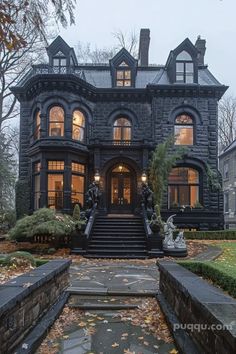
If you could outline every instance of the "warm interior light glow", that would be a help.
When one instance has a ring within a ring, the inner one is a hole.
[[[146,183],[147,179],[147,176],[145,172],[143,172],[141,177],[141,181],[144,183]]]
[[[97,171],[94,176],[94,178],[95,182],[99,182],[100,180],[100,175],[98,171]]]

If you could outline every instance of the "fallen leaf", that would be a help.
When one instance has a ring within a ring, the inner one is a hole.
[[[114,348],[119,347],[119,344],[115,342],[116,343],[114,343],[110,346]]]

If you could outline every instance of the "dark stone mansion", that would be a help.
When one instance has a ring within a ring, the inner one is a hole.
[[[217,104],[228,87],[219,83],[209,70],[204,61],[206,42],[199,37],[194,45],[188,38],[170,52],[165,65],[150,65],[148,56],[150,37],[149,29],[142,29],[140,34],[139,57],[137,61],[124,47],[106,64],[79,64],[74,51],[61,37],[57,37],[47,49],[48,63],[35,65],[12,90],[20,103],[20,154],[19,187],[17,203],[28,213],[45,206],[70,213],[76,203],[85,206],[85,195],[89,185],[94,179],[99,180],[101,195],[99,205],[99,211],[104,214],[134,214],[140,212],[142,182],[146,181],[151,153],[158,144],[175,134],[176,138],[173,151],[181,145],[185,147],[185,154],[169,175],[168,186],[162,208],[163,219],[172,214],[177,214],[176,223],[186,229],[214,229],[223,227],[223,205],[221,192],[211,187],[209,180],[209,168],[217,175]]]

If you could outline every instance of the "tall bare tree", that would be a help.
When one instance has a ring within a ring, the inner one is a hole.
[[[224,96],[219,103],[219,110],[218,114],[219,118],[218,130],[219,138],[219,150],[220,152],[232,142],[235,140],[236,136],[236,97],[232,96]]]
[[[12,128],[5,126],[0,133],[0,215],[4,210],[8,210],[13,209],[14,205],[15,183],[17,175],[17,169],[18,163],[17,154],[18,144],[17,144],[19,133],[17,128]]]
[[[132,55],[136,58],[138,57],[138,37],[137,33],[133,31],[128,34],[125,33],[120,30],[113,33],[113,37],[115,38],[116,43],[109,48],[105,48],[99,49],[100,48],[91,49],[91,43],[85,43],[79,42],[77,46],[77,53],[79,62],[84,63],[107,63],[121,48],[125,48]]]

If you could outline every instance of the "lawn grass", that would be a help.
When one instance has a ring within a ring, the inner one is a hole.
[[[236,278],[236,242],[223,242],[215,244],[223,250],[223,254],[211,263],[217,268],[231,276]]]
[[[203,277],[203,278],[211,280],[215,285],[217,285],[227,292],[232,296],[236,298],[236,242],[222,242],[214,243],[224,251],[216,260],[210,261],[201,262],[193,260],[179,261],[178,263],[191,271]],[[209,244],[214,245],[212,242]]]

